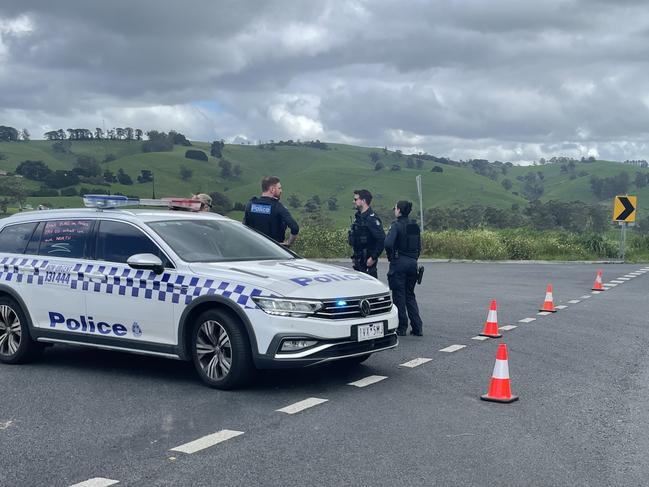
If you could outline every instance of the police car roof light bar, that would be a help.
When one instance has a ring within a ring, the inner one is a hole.
[[[84,205],[90,208],[95,208],[99,210],[104,209],[112,209],[125,206],[142,206],[165,207],[171,209],[178,209],[188,211],[199,211],[201,208],[201,201],[187,198],[167,198],[157,199],[131,198],[120,195],[96,195],[88,194],[83,197]]]

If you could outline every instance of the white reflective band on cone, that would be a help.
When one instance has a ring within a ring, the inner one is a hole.
[[[545,300],[545,301],[549,301],[553,300],[552,295],[552,293],[546,293]]]
[[[490,310],[488,314],[487,321],[487,322],[492,323],[497,322],[497,311],[495,310]]]
[[[492,378],[497,379],[509,379],[508,361],[504,360],[496,360],[492,375]]]

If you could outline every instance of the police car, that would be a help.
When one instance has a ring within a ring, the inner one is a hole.
[[[193,361],[199,376],[209,386],[228,390],[248,383],[256,369],[307,366],[340,360],[359,364],[373,353],[396,347],[397,312],[387,286],[369,276],[341,267],[306,260],[234,220],[212,213],[180,211],[176,209],[196,210],[197,200],[139,200],[116,196],[88,195],[83,199],[88,208],[20,213],[0,221],[0,362],[20,363],[36,357],[46,344],[72,344]],[[145,207],[164,204],[165,210]]]

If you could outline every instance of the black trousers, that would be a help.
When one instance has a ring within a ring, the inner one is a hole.
[[[413,333],[422,333],[422,323],[414,291],[417,279],[417,260],[406,256],[400,256],[395,260],[391,261],[388,273],[388,280],[389,286],[392,292],[393,302],[397,306],[399,323],[398,326],[398,331],[405,333],[408,327],[409,320]]]
[[[356,270],[367,274],[377,279],[378,272],[377,274],[378,258],[372,267],[368,267],[366,263],[367,259],[363,258],[363,259],[354,260],[354,265]]]

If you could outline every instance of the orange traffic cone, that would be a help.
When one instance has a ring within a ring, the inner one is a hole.
[[[483,332],[479,335],[494,338],[498,338],[502,336],[499,332],[498,328],[497,311],[497,307],[496,300],[492,300],[490,306],[487,319],[485,323]]]
[[[605,290],[603,286],[602,279],[602,275],[603,271],[598,269],[595,281],[592,288],[593,291],[603,291]]]
[[[508,364],[507,348],[504,343],[500,343],[497,352],[496,360],[491,379],[489,391],[487,394],[481,396],[481,400],[504,403],[512,403],[520,398],[511,394],[510,382]]]
[[[543,306],[539,311],[544,312],[552,312],[552,313],[556,312],[553,302],[553,289],[552,284],[548,284],[547,286],[545,300]]]

